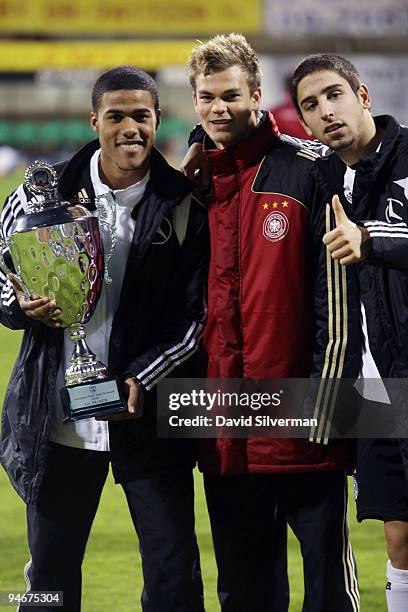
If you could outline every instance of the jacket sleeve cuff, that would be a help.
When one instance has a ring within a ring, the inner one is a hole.
[[[381,226],[372,221],[363,221],[358,224],[363,229],[366,239],[363,238],[363,246],[365,242],[367,252],[364,260],[368,263],[377,263],[382,261],[384,257],[384,235],[386,232],[383,227],[390,224],[382,223]]]
[[[2,323],[11,329],[26,329],[33,326],[39,325],[41,324],[26,316],[22,310],[17,299],[12,286],[8,280],[4,285],[1,291],[0,306],[0,318]]]
[[[174,369],[179,365],[192,356],[197,350],[204,332],[204,325],[195,321],[193,321],[183,339],[178,343],[168,347],[164,350],[152,361],[151,361],[140,370],[140,361],[136,360],[126,368],[127,375],[136,378],[141,385],[148,391],[151,389]]]

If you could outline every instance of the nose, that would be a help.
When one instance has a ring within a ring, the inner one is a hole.
[[[226,103],[221,99],[220,99],[215,98],[213,102],[212,111],[216,114],[223,114],[227,109]]]
[[[333,110],[331,105],[329,101],[327,100],[321,100],[319,104],[320,113],[323,120],[331,120],[333,117]]]
[[[128,136],[130,135],[134,136],[134,135],[139,133],[139,129],[138,124],[132,117],[127,117],[123,119],[122,125],[123,133]]]

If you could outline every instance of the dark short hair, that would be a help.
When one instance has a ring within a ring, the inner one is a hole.
[[[122,65],[111,69],[101,74],[94,84],[92,92],[92,106],[94,111],[97,112],[100,104],[101,99],[104,93],[110,91],[115,91],[123,89],[132,90],[144,90],[150,92],[154,103],[154,107],[156,111],[159,109],[159,96],[156,83],[152,77],[141,69],[132,66]]]
[[[298,87],[301,80],[307,76],[313,73],[326,70],[336,72],[347,81],[355,94],[357,94],[360,84],[360,76],[355,66],[350,61],[343,57],[335,54],[325,54],[314,54],[308,56],[300,62],[293,72],[290,79],[290,94],[293,102],[299,114],[301,114],[301,110],[298,103]]]

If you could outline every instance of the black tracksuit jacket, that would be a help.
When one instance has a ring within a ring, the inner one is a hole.
[[[390,116],[375,117],[376,124],[385,129],[380,150],[369,155],[352,167],[356,169],[351,205],[346,199],[342,188],[346,166],[335,153],[316,162],[330,188],[327,198],[330,203],[333,193],[338,193],[347,215],[358,224],[366,227],[371,237],[371,254],[364,262],[353,265],[360,296],[365,306],[370,348],[381,376],[385,378],[398,378],[408,376],[408,128],[400,125]],[[359,325],[359,321],[351,319],[350,326]]]
[[[109,373],[123,379],[128,375],[137,376],[146,389],[144,416],[140,419],[110,423],[110,442],[116,480],[124,480],[168,468],[187,468],[194,464],[194,447],[190,441],[156,439],[156,383],[170,373],[180,376],[191,376],[191,355],[198,349],[205,322],[204,299],[209,257],[208,225],[206,210],[192,193],[184,241],[180,244],[172,220],[172,212],[193,190],[193,185],[177,171],[170,167],[158,151],[154,148],[151,155],[150,178],[143,198],[132,212],[135,223],[135,230],[128,257],[119,306],[113,320],[109,346]],[[0,448],[1,462],[17,492],[28,503],[35,503],[46,465],[48,436],[56,389],[56,374],[61,352],[63,333],[61,329],[52,329],[24,315],[5,276],[0,272],[1,297],[0,304],[0,322],[11,329],[25,329],[22,346],[14,367],[4,402]],[[91,210],[95,209],[93,187],[90,179],[89,162],[100,142],[94,141],[85,146],[69,161],[58,165],[60,198],[82,203]],[[28,195],[21,185],[6,201],[2,213],[3,234],[10,235],[15,217],[25,213]],[[164,241],[162,228],[167,228]]]

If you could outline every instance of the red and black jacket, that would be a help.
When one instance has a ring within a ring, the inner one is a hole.
[[[322,390],[318,399],[326,406],[335,401],[332,379],[358,374],[360,358],[359,340],[349,337],[347,331],[348,309],[358,309],[359,305],[348,294],[348,272],[328,257],[321,240],[331,221],[331,213],[322,198],[322,184],[315,167],[316,153],[294,146],[288,137],[279,137],[272,115],[265,115],[248,140],[218,151],[205,138],[203,146],[213,174],[213,190],[208,203],[211,244],[211,256],[208,291],[208,319],[205,341],[208,357],[208,377],[213,378],[289,378],[322,377]],[[350,459],[348,442],[334,441],[326,445],[318,445],[302,439],[251,439],[223,439],[206,441],[201,444],[200,468],[205,471],[228,473],[263,472],[297,472],[346,467]],[[314,437],[320,442],[324,441],[316,430]]]

